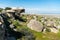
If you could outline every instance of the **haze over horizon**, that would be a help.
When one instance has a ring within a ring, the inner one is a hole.
[[[0,0],[0,7],[4,8],[5,7],[22,7],[26,9],[26,13],[34,13],[41,14],[39,13],[44,14],[60,14],[60,0]]]

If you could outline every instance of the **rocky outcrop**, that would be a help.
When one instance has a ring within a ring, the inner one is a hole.
[[[43,22],[39,22],[39,21],[38,22],[36,16],[33,16],[34,17],[34,19],[31,19],[27,25],[28,28],[30,28],[31,30],[37,31],[37,32],[45,32],[48,31],[48,32],[58,33],[59,32],[60,26],[55,26],[56,23],[52,19],[51,20],[47,20],[47,18],[46,18],[47,21],[45,21],[45,19],[42,20]],[[43,20],[44,20],[44,21]]]
[[[21,9],[18,10],[6,10],[2,11],[2,13],[0,15],[0,40],[16,40],[17,38],[21,38],[24,34],[16,31],[15,27],[12,23],[8,21],[9,18],[12,19],[14,18],[14,20],[17,19],[20,21],[23,20],[23,18],[22,20],[19,16],[21,15],[17,15],[23,12],[25,12],[25,10],[23,9],[19,10]],[[21,20],[20,20],[20,19],[21,19]]]

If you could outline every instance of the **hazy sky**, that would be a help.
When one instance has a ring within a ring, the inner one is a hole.
[[[0,7],[22,7],[26,9],[26,12],[35,13],[52,13],[57,14],[58,13],[59,15],[60,11],[60,0],[0,0]]]

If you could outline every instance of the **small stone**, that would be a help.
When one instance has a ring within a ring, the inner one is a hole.
[[[13,23],[12,25],[11,23],[10,28],[14,28]]]
[[[17,31],[17,29],[12,29],[15,31]]]

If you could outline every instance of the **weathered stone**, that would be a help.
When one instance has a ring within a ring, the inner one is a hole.
[[[58,28],[56,29],[60,29],[60,25],[56,26]]]
[[[14,28],[13,24],[10,24],[10,28]]]
[[[1,15],[0,18],[0,40],[4,40],[4,36],[5,32],[3,21]]]
[[[6,10],[7,13],[12,13],[16,11],[13,10]]]
[[[43,26],[40,22],[33,19],[31,20],[30,21],[27,25],[28,28],[29,26],[29,28],[38,32],[41,32],[43,28]]]
[[[59,32],[60,31],[54,28],[50,28],[51,32],[56,33],[57,33]]]
[[[52,21],[47,21],[47,25],[46,23],[47,26],[52,26],[50,27],[54,26],[54,22]]]

